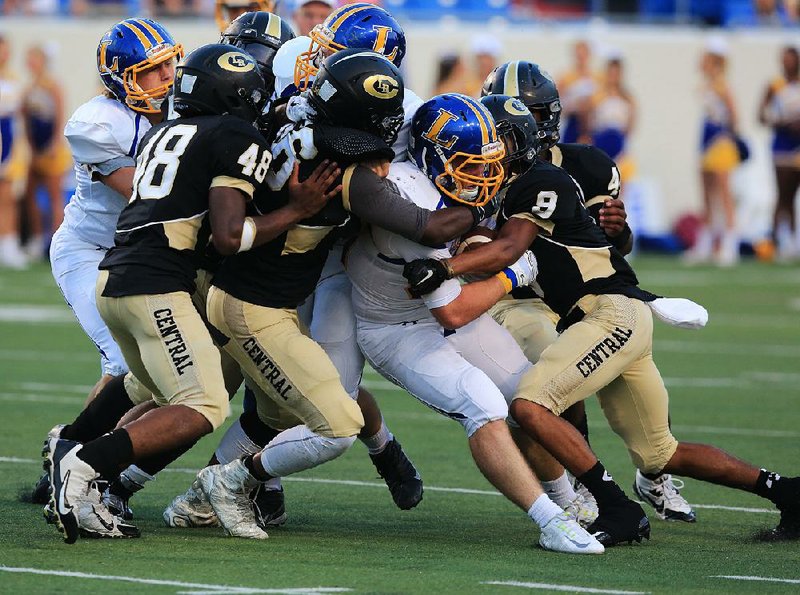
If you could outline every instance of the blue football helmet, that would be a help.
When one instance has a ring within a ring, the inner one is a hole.
[[[459,94],[443,94],[430,99],[420,107],[413,118],[408,151],[409,156],[436,186],[443,195],[455,201],[477,206],[481,206],[489,202],[500,188],[504,180],[504,170],[501,162],[505,155],[504,144],[499,140],[492,116],[485,106],[473,98]]]
[[[149,19],[139,18],[130,18],[122,21],[113,26],[102,38],[97,49],[97,67],[104,86],[121,102],[134,111],[145,113],[157,113],[161,111],[161,104],[172,86],[172,81],[145,90],[138,84],[138,76],[147,70],[173,60],[180,59],[183,55],[183,47],[175,41],[162,25]]]
[[[383,55],[399,67],[406,52],[406,41],[404,31],[397,21],[384,9],[372,4],[362,2],[343,6],[332,12],[322,24],[316,26],[310,33],[311,41],[308,51],[298,56],[295,66],[295,86],[302,91],[310,86],[311,79],[315,76],[322,61],[331,54],[346,48],[367,49]]]

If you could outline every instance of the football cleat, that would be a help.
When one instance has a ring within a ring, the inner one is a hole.
[[[225,465],[215,465],[204,468],[199,472],[197,477],[202,490],[212,507],[226,533],[232,536],[256,539],[267,539],[268,535],[257,523],[252,501],[249,496],[253,489],[257,486],[258,482],[249,472],[242,460],[238,459]]]
[[[649,521],[640,505],[627,498],[613,504],[602,507],[599,516],[587,529],[598,541],[606,547],[624,543],[640,542],[644,539],[649,539],[651,530]]]
[[[163,520],[168,527],[179,528],[191,528],[219,526],[219,521],[211,505],[200,487],[199,482],[196,478],[185,493],[177,496],[173,500],[163,513]]]
[[[580,554],[602,554],[605,550],[604,546],[593,536],[586,531],[577,521],[566,513],[557,515],[541,528],[541,533],[539,539],[539,545],[544,549],[563,553]]]
[[[48,473],[44,472],[37,482],[31,494],[31,502],[35,504],[39,504],[43,505],[49,503],[50,482]]]
[[[403,450],[397,439],[393,438],[381,452],[375,455],[369,454],[379,474],[384,480],[388,486],[393,499],[398,508],[407,510],[417,506],[423,497],[423,483],[418,472]]]
[[[43,453],[51,484],[50,507],[55,515],[53,519],[59,531],[63,533],[65,542],[69,544],[74,543],[79,536],[98,538],[119,538],[138,537],[140,534],[137,528],[114,517],[102,503],[101,494],[97,487],[98,473],[88,464],[77,456],[82,447],[80,443],[60,439],[53,435],[46,441]]]
[[[283,525],[286,521],[287,517],[285,509],[285,497],[283,489],[272,490],[265,488],[264,483],[260,483],[250,494],[250,497],[253,502],[254,511],[257,523],[261,527],[265,529],[270,526],[278,526]]]
[[[777,505],[778,509],[781,514],[779,524],[773,529],[767,532],[766,539],[771,540],[795,540],[800,539],[800,478],[785,478],[782,480],[788,488],[782,502]]]
[[[577,521],[584,528],[592,524],[598,518],[598,510],[596,502],[593,497],[587,499],[583,494],[578,492],[575,498],[564,509],[566,514]]]
[[[126,521],[132,520],[134,516],[132,510],[129,505],[129,500],[113,493],[107,487],[102,494],[102,502],[112,515]]]
[[[637,470],[633,488],[634,492],[640,500],[649,504],[655,509],[658,518],[668,521],[681,521],[691,523],[696,522],[696,515],[690,504],[681,496],[679,490],[685,486],[681,480],[674,479],[668,474],[663,474],[654,480],[650,480]]]

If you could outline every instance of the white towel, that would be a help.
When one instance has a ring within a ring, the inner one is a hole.
[[[659,298],[655,300],[647,302],[654,314],[658,319],[672,326],[689,329],[697,329],[702,328],[707,324],[709,316],[707,310],[702,306],[688,299],[682,298]]]

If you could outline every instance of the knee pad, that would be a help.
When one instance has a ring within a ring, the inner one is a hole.
[[[136,405],[146,402],[152,399],[153,395],[152,391],[148,388],[130,372],[126,372],[124,379],[124,389],[132,403]]]

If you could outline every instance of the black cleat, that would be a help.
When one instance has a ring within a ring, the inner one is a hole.
[[[283,489],[274,490],[266,489],[263,484],[259,484],[250,494],[250,498],[252,501],[257,524],[263,529],[270,527],[283,525],[286,521],[287,517],[285,509],[285,497]]]
[[[111,514],[125,521],[131,521],[134,517],[133,512],[129,505],[129,501],[128,499],[111,492],[109,488],[106,488],[102,493],[102,502]]]
[[[600,543],[607,547],[623,543],[631,543],[635,540],[638,544],[644,539],[649,539],[651,530],[649,521],[640,505],[627,498],[611,505],[601,506],[599,516],[587,529]]]
[[[37,482],[30,496],[31,500],[30,501],[35,504],[44,505],[49,502],[50,484],[49,475],[46,471]]]
[[[393,499],[399,509],[408,510],[418,505],[423,497],[423,483],[418,472],[403,450],[399,442],[394,437],[382,452],[370,456],[379,474],[384,480],[388,486]]]

